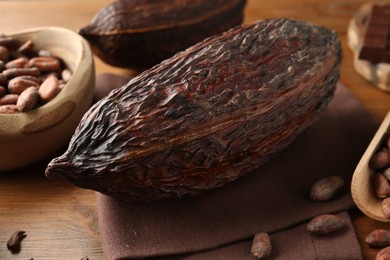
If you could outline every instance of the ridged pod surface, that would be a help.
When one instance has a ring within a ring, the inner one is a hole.
[[[95,54],[105,62],[111,65],[142,70],[157,64],[162,61],[210,36],[223,32],[241,23],[243,19],[243,11],[247,0],[161,0],[157,1],[143,0],[116,0],[99,11],[92,20],[90,24],[80,29],[79,33],[88,40]]]
[[[206,39],[134,78],[121,88],[113,91],[89,110],[81,121],[66,152],[61,156],[52,160],[45,171],[49,178],[65,179],[79,186],[115,196],[125,201],[149,201],[194,195],[224,185],[255,169],[291,143],[297,135],[319,117],[333,96],[339,76],[342,54],[339,40],[336,34],[323,27],[292,19],[267,19],[232,29],[220,35]]]

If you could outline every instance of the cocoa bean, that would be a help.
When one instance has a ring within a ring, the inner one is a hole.
[[[20,251],[21,247],[21,241],[27,236],[25,231],[18,230],[13,234],[12,235],[7,242],[7,248],[13,253],[17,253]]]
[[[0,105],[3,105],[16,104],[17,100],[19,96],[20,95],[14,94],[7,94],[1,97],[0,98]]]
[[[390,185],[388,181],[382,173],[376,172],[374,174],[373,172],[372,179],[373,187],[376,197],[381,198],[386,198],[386,197],[390,196]]]
[[[390,219],[390,197],[386,197],[388,198],[383,199],[381,205],[381,211],[383,215],[386,219]]]
[[[39,50],[38,52],[38,56],[45,57],[51,57],[52,55],[52,53],[50,51],[46,50]]]
[[[383,171],[384,178],[385,177],[389,182],[390,180],[390,167],[389,167],[387,168]]]
[[[25,68],[28,62],[28,59],[25,57],[19,57],[19,58],[12,60],[6,63],[5,66],[6,69],[17,68]]]
[[[7,92],[7,89],[5,87],[1,86],[0,87],[0,97],[4,96]]]
[[[44,103],[48,102],[54,98],[55,97],[56,97],[60,90],[59,85],[59,80],[54,75],[50,75],[50,76],[46,78],[42,84],[40,86],[38,91],[39,93],[40,98]]]
[[[40,76],[40,71],[39,69],[35,67],[30,67],[32,68],[13,68],[7,69],[2,72],[8,79],[11,79],[15,77],[22,76],[27,76],[27,75],[36,77]]]
[[[17,52],[24,54],[26,54],[30,53],[33,49],[34,45],[32,40],[30,40],[32,39],[28,40],[17,49]]]
[[[344,227],[345,225],[345,221],[340,217],[335,215],[329,214],[324,214],[316,217],[311,220],[307,225],[307,229],[310,233],[318,235],[322,235],[330,233],[338,230]]]
[[[390,260],[390,246],[388,247],[386,247],[380,250],[377,254],[375,260]]]
[[[321,179],[314,182],[311,188],[310,194],[310,198],[315,201],[323,201],[328,200],[335,196],[336,193],[340,191],[343,187],[345,183],[343,179],[339,176],[330,176]]]
[[[377,229],[373,231],[365,238],[365,242],[369,245],[373,247],[383,247],[390,246],[390,232],[389,230],[381,229]]]
[[[24,112],[28,111],[35,106],[35,93],[30,90],[28,96],[25,92],[20,101],[15,103],[15,97],[9,94],[21,95],[27,89],[32,86],[38,89],[46,78],[53,75],[58,78],[63,69],[69,70],[62,67],[63,64],[61,60],[52,56],[50,52],[43,50],[37,51],[33,49],[34,45],[32,39],[25,41],[22,46],[20,42],[13,38],[0,36],[0,97],[3,97],[0,101],[1,109],[1,114],[19,112],[15,107]],[[43,93],[43,100],[47,101],[53,99],[53,94],[59,91],[50,92],[48,86],[45,91],[46,97]],[[64,71],[63,76],[67,81],[71,76],[70,71]],[[61,79],[61,84],[58,90],[60,90],[66,86]],[[46,57],[36,57],[37,53]],[[2,59],[7,60],[6,65]],[[46,96],[51,94],[51,97]],[[8,52],[8,59],[6,56]],[[4,89],[6,90],[4,94]]]
[[[7,84],[8,79],[7,79],[6,75],[5,75],[2,73],[0,73],[0,85],[6,86]]]
[[[20,94],[28,88],[30,87],[34,87],[38,89],[39,85],[38,83],[32,80],[24,78],[23,76],[19,76],[21,77],[16,77],[10,80],[8,84],[8,89],[10,93],[19,94]]]
[[[387,148],[382,148],[382,149],[374,153],[370,160],[369,165],[372,168],[378,170],[390,166],[390,150]]]
[[[61,68],[61,64],[59,60],[57,58],[53,57],[44,57],[40,56],[42,57],[37,57],[31,58],[28,62],[29,67],[37,67],[40,71],[45,72],[50,72],[57,71]]]
[[[64,69],[61,74],[61,77],[65,84],[66,83],[70,80],[70,79],[72,76],[72,72],[68,69]]]
[[[260,232],[262,233],[256,233],[253,239],[251,250],[252,255],[256,258],[259,259],[265,258],[265,257],[269,256],[272,250],[272,246],[270,238],[268,234],[264,232]]]
[[[12,104],[10,105],[0,105],[0,114],[15,114],[20,112],[17,107],[16,104]]]
[[[9,51],[6,47],[2,46],[0,46],[0,60],[4,62],[8,62],[9,58]]]
[[[33,109],[37,104],[39,99],[39,95],[38,91],[36,87],[29,87],[21,93],[18,99],[16,104],[17,108],[20,112],[27,112]]]
[[[15,38],[7,36],[0,36],[0,46],[4,46],[5,47],[9,50],[17,50],[18,47],[19,49],[20,44],[19,40]]]

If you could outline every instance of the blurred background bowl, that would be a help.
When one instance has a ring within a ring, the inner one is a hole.
[[[65,146],[74,132],[81,118],[91,105],[93,96],[95,81],[95,71],[93,57],[92,53],[88,44],[80,35],[68,29],[57,27],[42,27],[28,29],[6,34],[6,36],[11,36],[23,42],[29,40],[33,41],[35,49],[42,49],[50,51],[54,56],[59,57],[72,72],[73,76],[59,94],[51,101],[31,111],[25,113],[11,114],[0,114],[0,172],[2,172],[24,167],[31,164],[45,159],[49,159],[61,148]]]

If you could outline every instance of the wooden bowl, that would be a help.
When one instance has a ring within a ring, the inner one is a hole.
[[[378,151],[385,138],[390,132],[390,112],[389,112],[374,136],[371,142],[362,157],[356,168],[352,178],[351,187],[351,191],[353,199],[358,207],[364,214],[373,219],[380,221],[386,222],[390,222],[390,219],[386,219],[383,215],[381,211],[381,205],[382,199],[377,198],[374,193],[373,188],[371,181],[371,177],[375,171],[369,167],[369,163],[370,159],[375,152]]]
[[[65,28],[53,27],[42,27],[29,29],[6,34],[6,36],[11,36],[16,38],[23,42],[29,39],[33,41],[35,48],[48,50],[56,56],[62,59],[67,67],[73,72],[73,76],[59,94],[51,101],[38,108],[26,113],[10,114],[0,114],[0,172],[7,171],[23,167],[42,160],[47,159],[53,155],[61,148],[65,146],[74,132],[82,116],[89,108],[92,102],[95,80],[95,72],[92,53],[86,41],[76,33]]]

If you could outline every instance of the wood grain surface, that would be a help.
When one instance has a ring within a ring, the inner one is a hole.
[[[47,162],[43,162],[24,169],[0,174],[0,259],[43,259],[47,260],[72,259],[80,259],[85,256],[93,260],[104,259],[102,251],[98,227],[94,191],[80,189],[68,183],[49,180],[43,175]],[[390,94],[381,91],[360,76],[353,68],[352,52],[348,49],[346,34],[349,21],[353,15],[364,1],[351,0],[249,0],[245,13],[245,24],[250,22],[269,17],[284,17],[297,18],[323,25],[336,31],[339,35],[343,44],[344,57],[341,80],[354,94],[372,114],[375,119],[381,121],[390,109]],[[0,32],[6,32],[40,26],[61,26],[75,31],[87,24],[100,9],[112,1],[106,0],[20,0],[18,1],[0,1]],[[365,259],[375,259],[375,255],[378,249],[369,248],[364,242],[365,236],[375,228],[390,228],[389,224],[379,222],[367,218],[357,209],[351,211],[356,233],[361,244]],[[12,233],[18,229],[26,231],[27,237],[23,240],[22,251],[17,254],[10,254],[5,245],[7,240]],[[108,72],[133,76],[134,72],[111,67],[95,58],[97,73]]]

